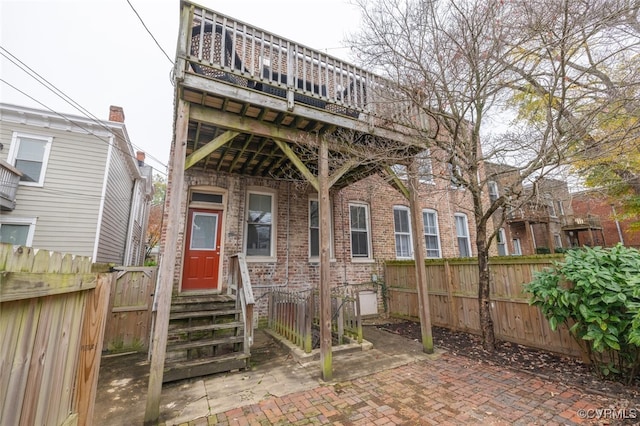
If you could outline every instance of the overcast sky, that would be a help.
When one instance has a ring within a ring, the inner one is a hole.
[[[27,66],[98,119],[108,120],[109,105],[121,106],[125,113],[125,123],[134,149],[147,152],[147,162],[159,171],[165,173],[172,136],[173,104],[173,88],[170,76],[172,64],[145,29],[126,0],[0,0],[0,80],[0,102],[83,116],[81,112],[39,83],[23,70]],[[340,48],[347,33],[356,29],[359,18],[358,11],[343,0],[197,0],[199,4],[231,17],[349,61],[348,51]],[[170,58],[174,60],[179,17],[179,0],[129,0],[159,44]],[[12,55],[14,62],[22,62],[18,67],[5,57]]]

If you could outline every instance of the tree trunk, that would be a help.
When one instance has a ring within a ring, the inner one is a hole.
[[[486,227],[479,226],[477,230],[477,237],[476,244],[478,252],[478,259],[479,281],[478,292],[479,312],[480,326],[482,334],[482,345],[485,350],[491,352],[495,352],[495,339],[493,323],[491,316],[490,283],[489,264],[489,249],[486,242]]]

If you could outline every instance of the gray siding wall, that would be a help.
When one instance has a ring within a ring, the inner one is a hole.
[[[11,212],[2,212],[3,219],[16,218],[37,218],[33,243],[33,247],[86,256],[93,256],[108,145],[108,137],[97,138],[96,136],[19,123],[2,122],[0,129],[0,141],[5,147],[0,153],[0,158],[7,160],[13,132],[17,132],[46,137],[53,137],[49,160],[43,187],[19,186],[15,210]]]
[[[128,264],[125,254],[127,242],[127,233],[129,228],[130,210],[134,181],[127,168],[126,162],[131,160],[127,154],[114,147],[111,157],[109,174],[105,196],[102,223],[100,229],[99,244],[96,259],[97,263],[114,263],[120,265]]]

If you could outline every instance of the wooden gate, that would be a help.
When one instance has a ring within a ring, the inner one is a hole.
[[[116,267],[117,279],[114,288],[111,293],[109,316],[107,320],[103,348],[111,352],[141,351],[148,349],[149,344],[152,313],[153,297],[156,280],[157,267]]]

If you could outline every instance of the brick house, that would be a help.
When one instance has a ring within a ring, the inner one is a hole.
[[[617,215],[625,215],[624,207],[618,200],[613,200],[605,194],[596,190],[588,190],[572,194],[571,206],[575,215],[592,220],[597,218],[602,228],[602,233],[595,232],[591,235],[582,235],[580,242],[610,247],[620,243],[626,246],[640,248],[640,231],[635,231],[631,229],[632,218],[621,218]]]
[[[574,213],[571,194],[565,181],[551,178],[539,178],[534,184],[523,185],[517,168],[509,166],[490,163],[485,165],[489,179],[489,194],[493,200],[506,191],[516,194],[521,193],[525,202],[496,212],[494,216],[494,226],[501,226],[497,242],[499,255],[529,255],[554,252],[558,249],[587,245],[602,244],[602,229],[598,218],[594,216],[585,217],[582,212]],[[502,215],[505,220],[500,224]]]
[[[396,122],[394,113],[406,114],[408,108],[391,82],[340,60],[183,0],[175,71],[175,135],[170,155],[157,296],[161,298],[157,326],[168,331],[167,360],[176,361],[164,377],[166,381],[247,366],[253,326],[267,319],[269,292],[281,289],[296,291],[318,288],[321,292],[339,286],[373,289],[373,281],[384,280],[384,261],[413,258],[413,241],[423,241],[426,257],[474,256],[475,250],[474,225],[469,194],[451,184],[447,166],[433,160],[416,141],[420,134]],[[391,178],[396,163],[420,155],[421,182],[410,200],[402,194],[404,176]],[[424,235],[412,235],[409,205],[420,209]],[[368,152],[377,152],[376,161],[360,161]],[[167,303],[163,298],[170,298],[170,315],[162,312]],[[328,231],[327,246],[320,245]],[[252,292],[243,293],[249,283]]]

